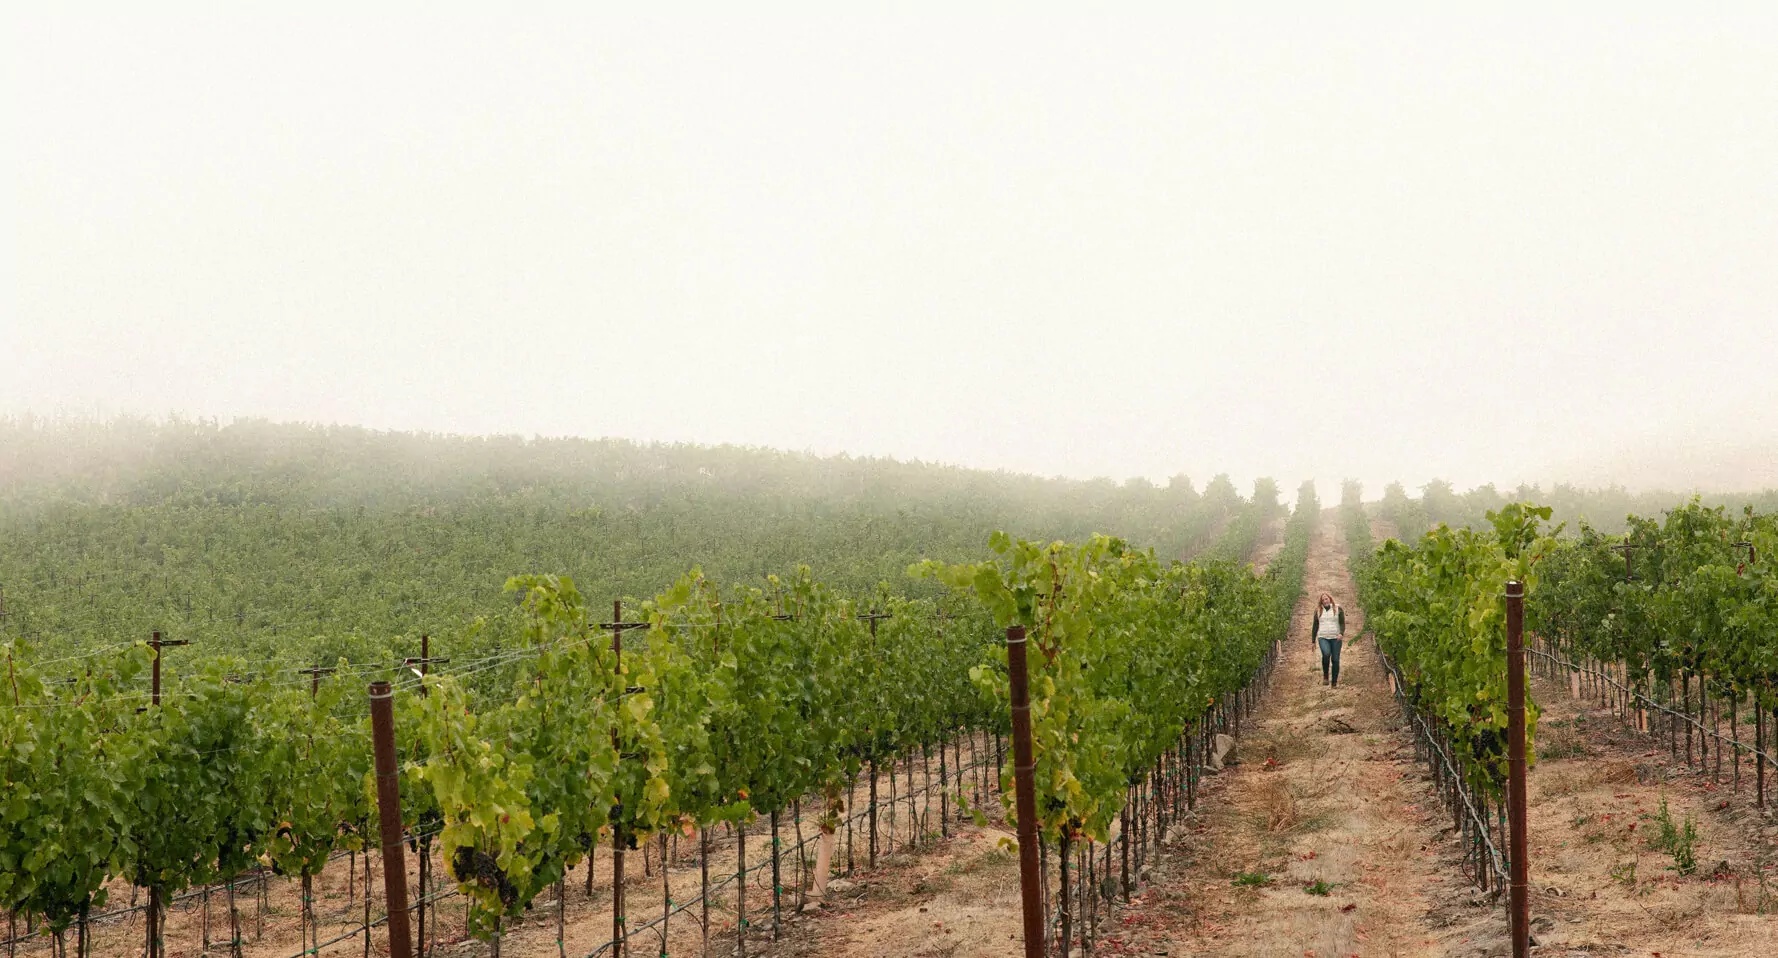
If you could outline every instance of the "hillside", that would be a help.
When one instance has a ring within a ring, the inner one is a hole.
[[[532,572],[569,573],[591,598],[651,597],[696,565],[718,582],[756,584],[806,563],[833,586],[859,594],[888,581],[900,592],[922,587],[906,579],[908,564],[927,558],[958,561],[982,555],[990,531],[1078,541],[1098,531],[1118,534],[1168,557],[1216,546],[1215,535],[1247,535],[1255,523],[1230,521],[1246,503],[1224,476],[1198,491],[1182,476],[1169,485],[1053,479],[886,459],[817,456],[766,449],[635,443],[630,441],[422,435],[303,424],[121,421],[80,423],[0,420],[0,578],[10,615],[6,629],[50,648],[122,641],[159,629],[258,656],[283,651],[297,635],[305,654],[369,656],[426,632],[498,644],[512,605],[500,592],[509,575]],[[1276,484],[1259,487],[1274,509]]]

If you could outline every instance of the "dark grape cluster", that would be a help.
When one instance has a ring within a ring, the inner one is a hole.
[[[496,857],[471,846],[458,846],[454,854],[451,865],[452,874],[459,881],[471,881],[495,892],[506,907],[511,908],[519,899],[519,891],[509,880],[505,872],[498,866]]]

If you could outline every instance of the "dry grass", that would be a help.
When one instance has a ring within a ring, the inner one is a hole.
[[[1559,762],[1539,766],[1534,773],[1533,782],[1537,796],[1545,798],[1557,798],[1574,795],[1601,787],[1635,785],[1640,779],[1637,763],[1621,759],[1596,759],[1582,762]]]
[[[1318,736],[1305,735],[1287,727],[1268,726],[1255,731],[1241,744],[1244,760],[1262,766],[1269,761],[1278,765],[1320,758],[1325,752],[1325,743],[1321,742]]]
[[[1267,832],[1275,834],[1288,832],[1295,828],[1302,820],[1298,804],[1287,780],[1281,777],[1267,777],[1254,790],[1254,803]]]
[[[1615,742],[1616,729],[1583,713],[1587,703],[1568,700],[1564,688],[1544,684],[1540,690],[1552,692],[1539,734],[1541,763],[1532,771],[1531,853],[1534,909],[1560,918],[1547,942],[1563,954],[1619,948],[1634,954],[1660,953],[1739,958],[1770,954],[1778,929],[1769,892],[1760,886],[1759,846],[1718,807],[1726,804],[1722,793],[1687,775],[1668,776],[1665,763],[1651,760],[1638,745]],[[1657,815],[1662,798],[1669,801],[1673,820],[1695,819],[1699,826],[1695,875],[1678,874],[1673,854],[1656,847]]]
[[[1557,720],[1540,724],[1537,735],[1537,753],[1541,760],[1558,760],[1581,757],[1592,754],[1584,737],[1569,720]]]

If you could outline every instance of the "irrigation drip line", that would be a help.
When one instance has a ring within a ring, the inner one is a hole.
[[[1553,663],[1579,673],[1589,675],[1646,704],[1646,710],[1658,712],[1682,720],[1703,735],[1715,739],[1720,743],[1729,744],[1749,755],[1763,759],[1767,764],[1778,766],[1778,758],[1744,743],[1735,735],[1726,738],[1714,729],[1708,729],[1689,714],[1673,710],[1650,698],[1642,692],[1620,683],[1606,671],[1580,665],[1549,652],[1533,647],[1526,647],[1527,652],[1544,658]]]

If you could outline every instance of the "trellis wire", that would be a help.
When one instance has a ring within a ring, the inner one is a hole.
[[[201,898],[206,894],[226,892],[255,884],[271,874],[270,870],[262,866],[245,871],[230,881],[199,886],[169,898],[162,904],[162,908],[169,909],[178,904]],[[145,911],[147,907],[145,903],[108,910],[89,916],[85,921],[90,926]],[[44,932],[40,930],[34,933],[0,940],[0,946],[30,942],[42,936]],[[354,854],[355,850],[331,852],[327,860],[330,864]],[[411,833],[409,837],[414,839],[436,835],[441,829],[442,825],[422,832]]]
[[[584,958],[597,958],[611,953],[621,943],[627,945],[630,940],[647,933],[658,939],[660,935],[654,930],[666,919],[700,905],[707,899],[711,899],[740,879],[770,869],[774,862],[766,860],[729,874],[720,880],[711,882],[707,891],[685,901],[677,901],[665,912],[640,925],[626,926],[626,933],[623,938],[609,941],[585,955]],[[791,853],[799,854],[810,845],[819,841],[822,832],[817,830],[802,840],[780,850],[778,854]],[[919,794],[929,794],[934,790],[961,786],[961,779],[939,782],[930,779]],[[851,810],[838,824],[847,825],[866,820],[873,810]],[[977,754],[965,768],[971,771],[993,763],[993,754]],[[744,933],[746,926],[737,921],[737,934]],[[972,747],[972,752],[987,753],[987,748],[977,750]],[[995,782],[989,787],[990,793],[998,787]]]
[[[1475,838],[1479,840],[1486,855],[1482,863],[1494,879],[1490,884],[1478,866],[1476,881],[1498,899],[1503,899],[1508,864],[1494,839],[1494,830],[1484,811],[1476,811],[1475,797],[1440,738],[1408,699],[1406,692],[1409,683],[1393,659],[1384,653],[1373,637],[1373,646],[1378,657],[1392,678],[1395,696],[1404,716],[1413,725],[1417,743],[1424,743],[1428,764],[1436,756],[1435,772],[1442,769],[1446,781],[1451,783],[1451,796],[1440,796],[1468,821]]]
[[[1764,761],[1769,765],[1778,765],[1778,759],[1757,747],[1742,742],[1737,735],[1724,736],[1714,729],[1708,729],[1688,713],[1677,711],[1667,707],[1634,688],[1626,686],[1619,682],[1607,671],[1578,664],[1532,645],[1527,647],[1527,652],[1545,659],[1555,665],[1592,678],[1645,705],[1645,710],[1656,712],[1684,721],[1700,734],[1714,739]]]

